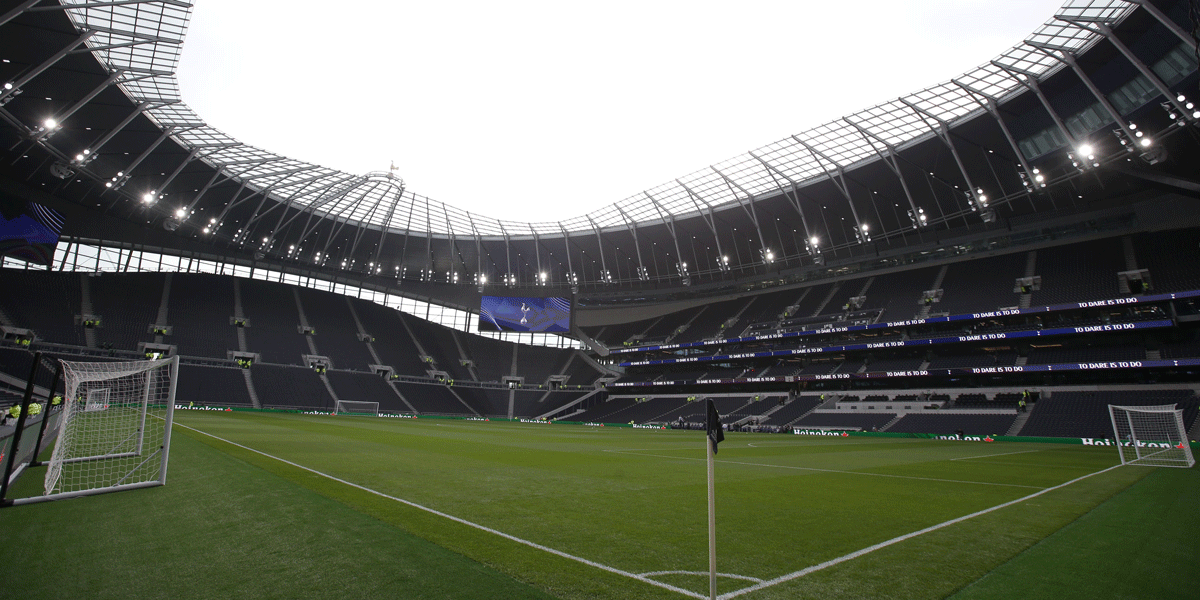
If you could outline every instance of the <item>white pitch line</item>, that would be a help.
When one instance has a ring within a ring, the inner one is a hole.
[[[886,474],[857,471],[851,471],[805,467],[723,460],[718,460],[718,463],[773,468],[868,476],[917,480],[938,482],[1024,488],[1040,490],[1047,489],[1037,486],[973,481]],[[685,457],[613,450],[602,450],[606,452],[681,460],[704,461],[704,458]]]
[[[975,456],[955,458],[948,459],[953,461],[979,459],[980,458],[989,458],[999,456],[1039,452],[1044,451],[1041,449],[1037,449],[1035,450],[1019,451]]]
[[[435,515],[506,539],[521,544],[602,570],[626,577],[701,600],[708,598],[708,596],[664,583],[639,575],[573,555],[478,524],[404,499],[395,497],[372,489],[260,451],[180,423],[174,424],[240,448],[346,485]]]
[[[679,570],[675,571],[659,571],[642,573],[639,575],[647,577],[665,575],[688,575],[703,576],[707,577],[711,574],[706,571],[686,571]],[[760,583],[764,581],[762,579],[754,577],[741,575],[724,573],[715,573],[719,577],[723,577]]]
[[[728,600],[755,591],[790,581],[862,556],[875,551],[907,540],[928,533],[980,516],[1005,508],[1062,488],[1087,478],[1118,468],[1123,465],[1116,465],[1066,482],[1002,504],[960,517],[888,540],[825,562],[748,587],[718,596],[719,600]]]

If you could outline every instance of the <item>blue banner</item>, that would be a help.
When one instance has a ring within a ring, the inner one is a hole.
[[[1179,299],[1200,297],[1200,290],[1183,292],[1072,303],[1061,304],[1021,309],[1020,308],[965,314],[862,325],[831,327],[815,330],[780,333],[677,344],[657,345],[610,349],[612,354],[674,349],[787,338],[823,334],[873,330],[929,324],[978,320],[1007,316],[1036,314],[1086,308],[1093,308],[1143,304]]]
[[[1175,326],[1172,320],[1153,320],[1147,321],[1089,326],[1056,328],[987,334],[942,337],[938,338],[852,344],[832,346],[819,346],[795,349],[762,351],[672,359],[660,359],[619,363],[621,367],[712,362],[749,358],[762,358],[827,353],[884,348],[897,348],[985,341],[1016,339],[1103,332],[1111,332],[1169,327]]]
[[[699,384],[737,384],[761,382],[792,382],[865,379],[983,374],[999,374],[1099,370],[1117,370],[1151,368],[1192,367],[1200,366],[1200,359],[1196,358],[1186,359],[1127,361],[1115,361],[1080,363],[1063,363],[1057,364],[921,370],[855,373],[837,373],[822,375],[802,375],[779,377],[714,379],[637,382],[619,382],[607,384],[607,388],[638,387],[654,387]]]

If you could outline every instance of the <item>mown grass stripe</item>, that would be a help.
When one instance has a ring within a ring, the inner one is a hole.
[[[1026,501],[1097,475],[1116,469],[1123,465],[1116,465],[1095,472],[1005,503],[950,520],[873,545],[837,558],[736,591],[720,595],[720,600],[728,600],[752,592],[790,581],[862,556],[889,546],[981,516]]]
[[[342,484],[437,516],[523,545],[602,570],[695,598],[703,600],[707,596],[600,563],[583,558],[493,529],[410,501],[383,493],[378,491],[296,463],[183,424],[174,424],[222,442]]]

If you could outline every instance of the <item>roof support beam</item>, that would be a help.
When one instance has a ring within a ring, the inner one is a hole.
[[[173,133],[173,128],[168,128],[163,130],[162,134],[124,169],[121,172],[122,183],[130,177],[132,172],[143,161],[162,143]]]
[[[151,102],[142,102],[136,106],[134,110],[119,123],[98,139],[89,146],[89,154],[94,156],[109,141],[139,115],[151,107]]]
[[[921,209],[917,206],[899,166],[897,151],[894,146],[862,126],[853,121],[848,116],[842,119],[859,132],[867,143],[874,150],[876,141],[883,145],[887,152],[876,150],[885,164],[897,178],[904,194],[910,206],[912,219],[917,220],[915,224],[919,225],[919,214]]]
[[[1015,139],[999,111],[997,99],[974,88],[958,80],[951,80],[954,84],[970,94],[993,118],[999,126],[1026,176],[1028,181],[1032,184],[1036,183],[1035,175],[1019,147]],[[980,101],[981,96],[984,100]]]
[[[745,212],[750,216],[758,235],[760,245],[762,250],[767,250],[767,244],[762,232],[754,202],[753,195],[713,166],[709,167],[720,176],[725,181],[731,192],[739,202]],[[744,201],[737,193],[733,188],[735,187],[745,195]]]
[[[1054,18],[1068,23],[1074,26],[1104,36],[1148,81],[1182,114],[1187,114],[1187,110],[1183,103],[1178,101],[1176,96],[1153,70],[1146,65],[1119,39],[1107,24],[1099,22],[1089,22],[1077,19],[1058,16]]]
[[[338,208],[337,212],[329,215],[330,220],[337,226],[331,226],[329,235],[322,251],[324,255],[338,234],[339,235],[349,221],[349,219],[341,219],[343,212],[358,204],[354,202],[347,202]],[[361,195],[362,199],[366,197],[378,187],[378,183],[374,183]],[[427,233],[431,228],[431,224],[429,220],[428,208],[426,212],[427,218],[426,229]],[[342,252],[342,260],[345,261],[348,256],[349,246]],[[430,258],[428,248],[427,250],[427,269]],[[431,239],[431,235],[426,236]]]
[[[0,100],[10,96],[30,81],[55,64],[73,50],[84,43],[96,34],[96,30],[90,30],[84,32],[69,44],[42,63],[28,72],[20,78],[12,83],[11,89],[4,89],[0,88]]]
[[[571,257],[571,249],[569,243],[569,234],[560,220],[558,223],[560,230],[563,234],[564,246],[566,252],[568,272],[566,276],[566,280],[569,286],[574,289],[577,284],[577,281],[572,282],[571,277],[574,273]],[[476,237],[478,241],[478,235],[476,232]]]
[[[818,165],[825,171],[827,176],[846,200],[851,210],[855,223],[855,234],[857,239],[862,240],[862,236],[865,231],[849,190],[844,170],[837,162],[820,152],[797,136],[790,136],[810,152]],[[822,159],[833,166],[833,171],[826,167]]]
[[[591,225],[596,235],[601,262],[601,267],[602,271],[600,279],[603,283],[607,283],[605,276],[608,272],[604,250],[604,241],[601,235],[600,229],[591,217],[585,214],[585,217]]]
[[[379,242],[373,257],[372,262],[379,264],[380,259],[385,240],[390,229],[389,225],[402,198],[405,190],[405,184],[403,180],[394,178],[389,172],[389,178],[396,189],[386,217],[380,228],[381,232]],[[453,238],[453,230],[449,224],[448,214],[447,217],[447,229],[451,234],[452,254],[456,245]]]
[[[1129,140],[1136,140],[1134,132],[1130,129],[1126,120],[1112,105],[1107,98],[1097,87],[1078,64],[1072,52],[1065,48],[1037,42],[1026,41],[1025,44],[1037,49],[1043,53],[1069,66],[1094,96],[1113,120],[1127,136]]]
[[[537,275],[536,275],[538,282],[543,285],[547,282],[542,277],[544,272],[542,269],[542,265],[540,257],[540,239],[538,234],[531,224],[528,225],[534,240],[535,255],[536,261]]]
[[[788,200],[790,205],[796,210],[801,220],[802,226],[805,230],[805,240],[811,255],[816,249],[815,236],[813,235],[801,206],[796,182],[785,173],[751,151],[751,156],[758,160],[767,170],[780,193]],[[780,176],[787,181],[791,189],[790,195],[779,182]]]
[[[80,109],[111,85],[126,72],[122,70],[118,70],[114,72],[103,82],[69,108],[54,116],[54,120],[60,125]],[[53,132],[53,130],[48,129],[45,129],[33,136],[35,140],[41,140],[45,138]],[[133,78],[136,80],[142,78]]]
[[[179,0],[115,0],[101,1],[93,0],[92,2],[55,6],[50,6],[30,8],[27,12],[37,12],[59,10],[74,10],[90,8],[105,8],[125,5],[138,4],[162,4],[174,6],[180,8],[187,9],[193,7],[190,3]],[[28,4],[36,4],[36,0]]]
[[[1041,89],[1035,74],[1014,67],[1008,66],[993,60],[991,64],[1004,71],[1013,79],[1035,94],[1071,147],[1077,146],[1078,142],[1070,132]]]
[[[316,200],[308,204],[305,208],[289,219],[284,223],[284,227],[302,215],[307,214],[308,218],[298,239],[298,243],[302,242],[317,226],[310,227],[315,215],[315,210],[326,203],[340,198],[346,195],[357,185],[361,183],[361,178],[348,175],[340,179],[334,181],[319,191]]]
[[[677,235],[674,215],[664,209],[658,201],[647,191],[643,191],[644,195],[650,200],[655,207],[659,215],[666,223],[673,240],[677,258],[677,267],[680,277],[684,279],[687,286],[688,276],[686,270],[686,265],[681,252]]]
[[[715,224],[715,218],[712,206],[702,197],[678,179],[674,180],[679,186],[685,190],[701,215],[703,221],[708,225],[713,236],[716,247],[717,247],[718,259],[724,261],[725,256],[721,246],[720,239],[717,228]],[[704,205],[703,209],[700,205],[702,201]],[[724,262],[719,265],[723,269]]]
[[[1198,46],[1196,38],[1186,32],[1175,22],[1158,8],[1150,0],[1123,0],[1139,6],[1149,12],[1152,16],[1173,33],[1182,41],[1195,51]]]
[[[981,202],[980,194],[972,181],[968,172],[956,148],[952,142],[949,124],[936,116],[904,98],[898,99],[921,117],[935,134],[949,149],[962,176],[967,188],[967,194],[974,198],[976,202]],[[936,127],[930,124],[929,119],[937,123]]]
[[[2,15],[0,15],[0,26],[2,26],[37,4],[40,0],[25,0],[24,2]]]
[[[618,212],[626,223],[627,227],[632,234],[635,244],[635,252],[638,263],[638,280],[647,280],[649,275],[644,265],[640,249],[640,243],[637,232],[636,223],[628,217],[628,216],[619,206],[614,204],[614,207]]]

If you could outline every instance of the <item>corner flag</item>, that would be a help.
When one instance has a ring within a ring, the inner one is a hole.
[[[724,440],[723,427],[713,401],[711,398],[707,400],[707,411],[706,428],[708,437],[712,440],[712,449],[714,454],[717,453],[717,447],[718,443]]]
[[[709,576],[710,600],[715,600],[717,596],[716,563],[715,491],[714,456],[717,451],[718,443],[724,440],[723,428],[713,400],[709,398],[707,403],[706,434],[710,441],[707,445],[708,506],[709,560],[710,569]]]

